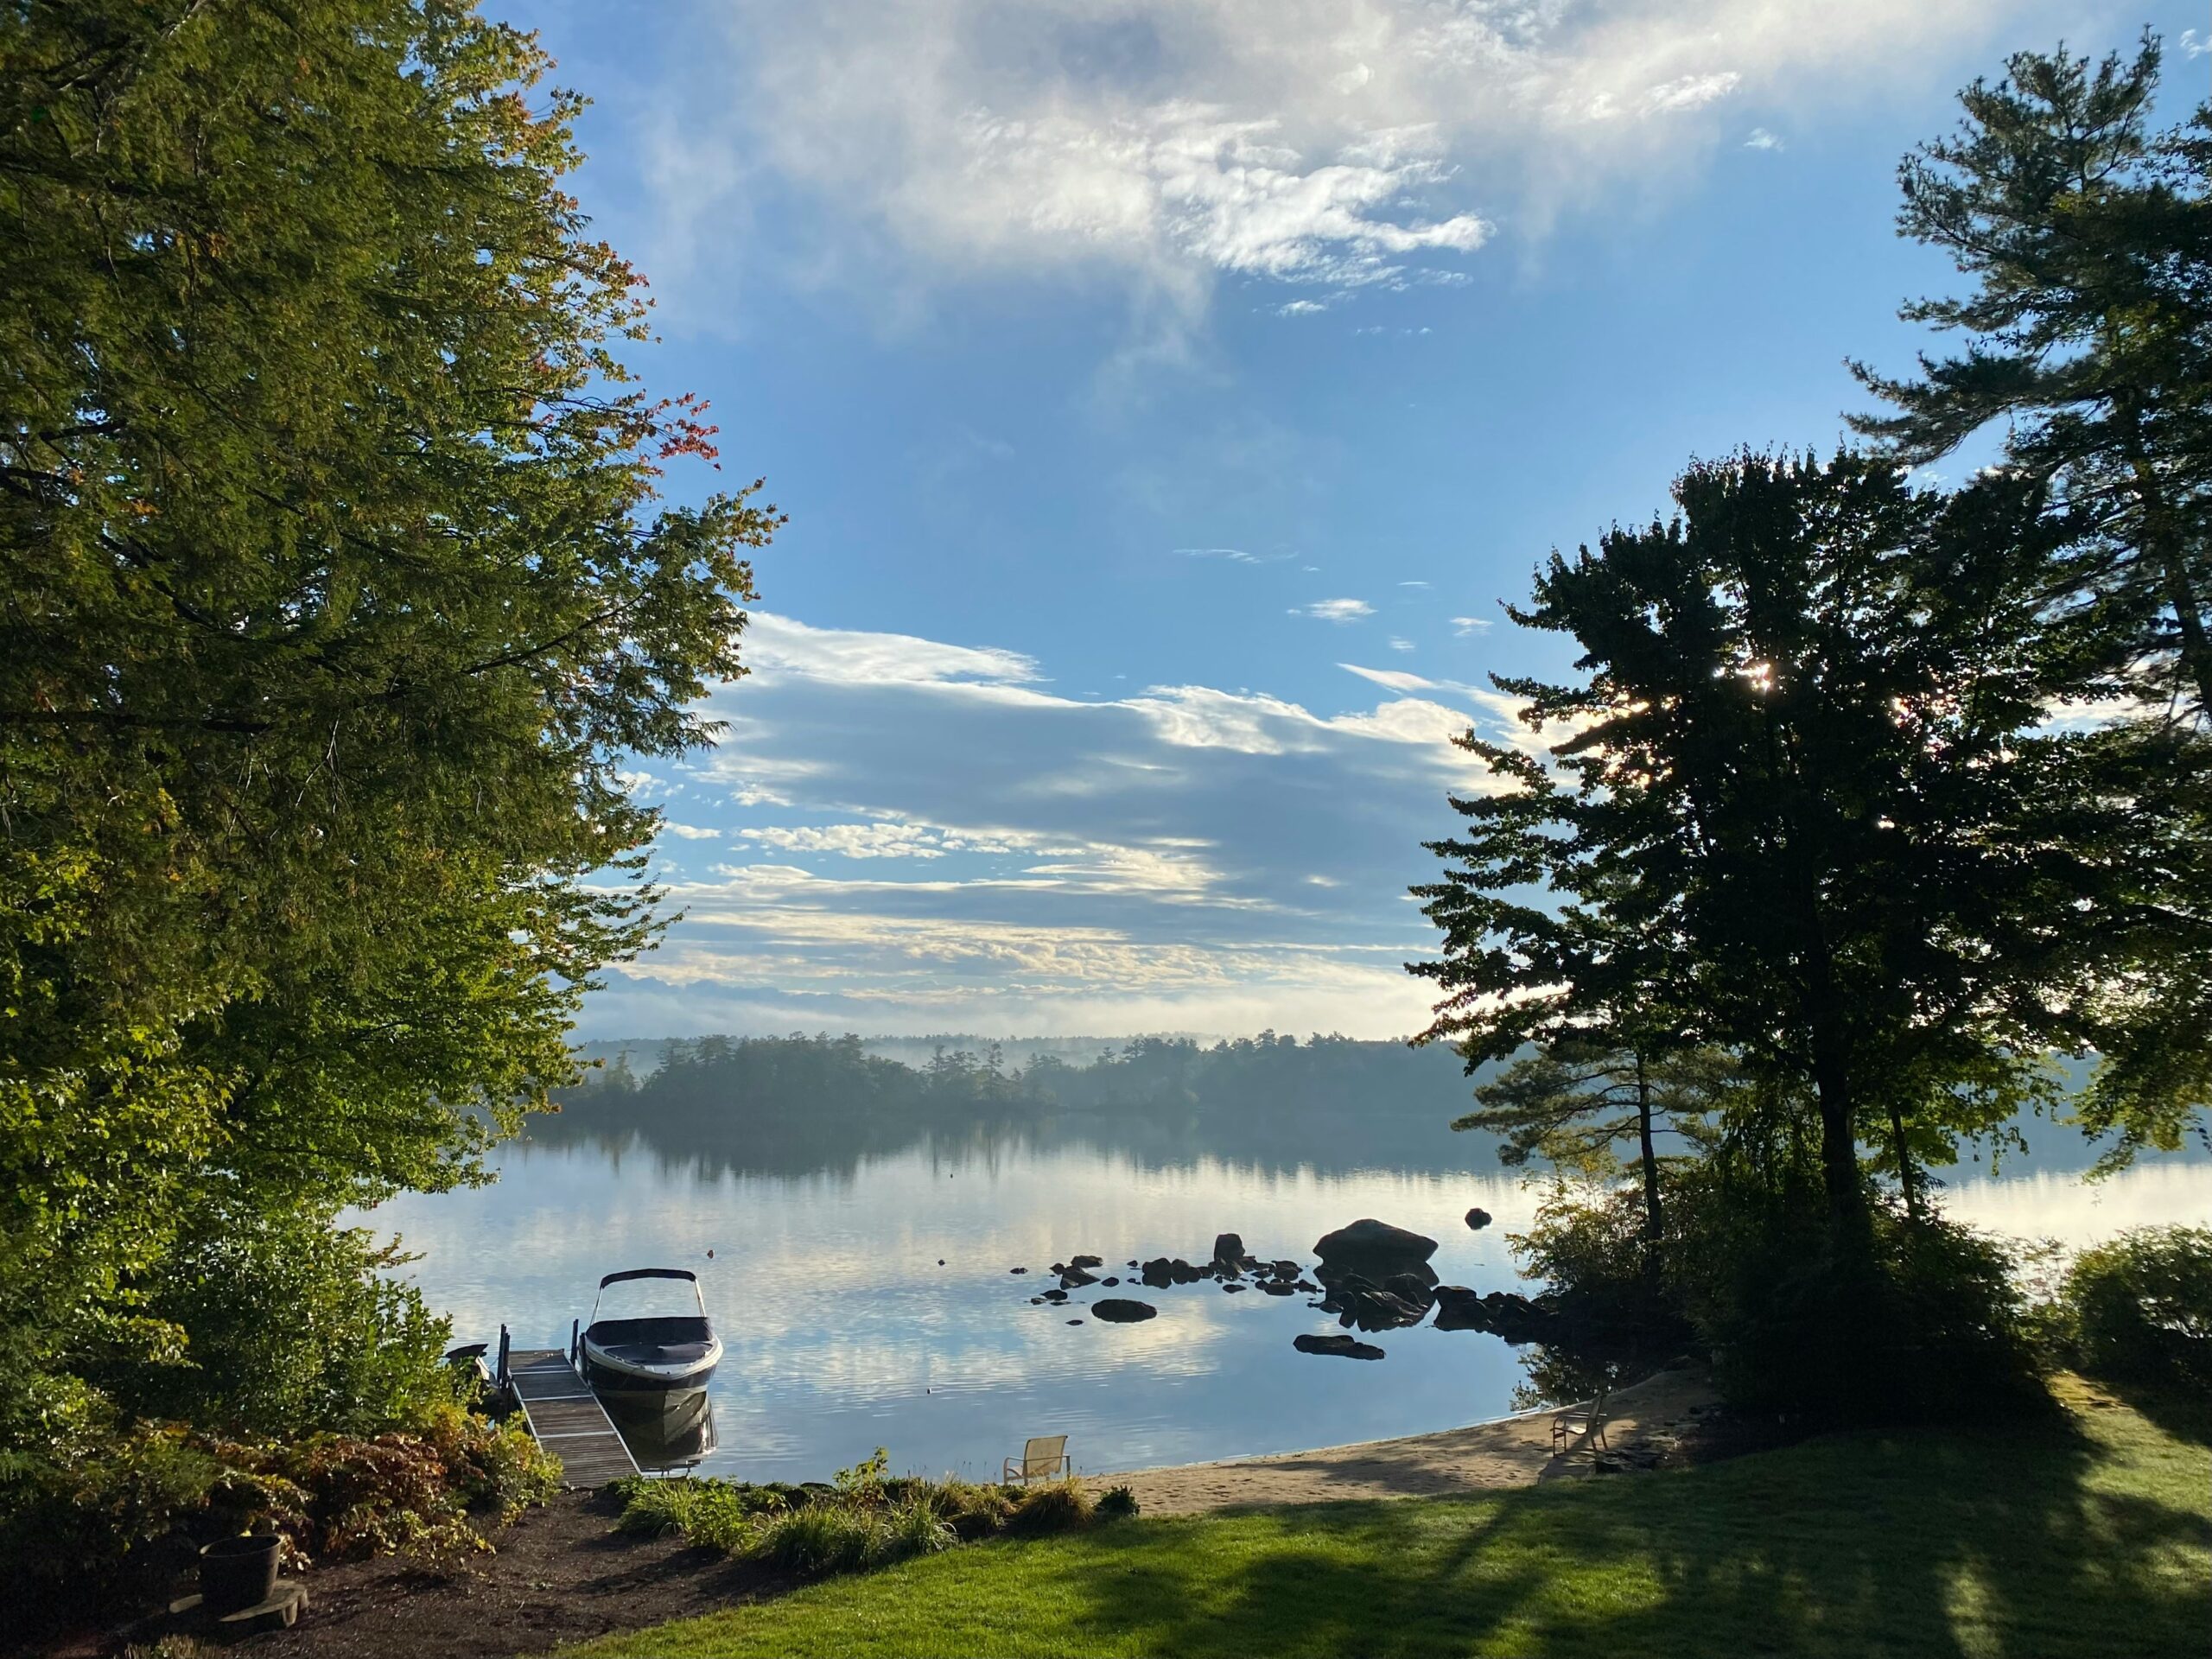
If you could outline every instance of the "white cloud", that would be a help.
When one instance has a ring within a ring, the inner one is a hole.
[[[683,839],[693,840],[718,838],[721,833],[721,830],[664,820],[660,826],[661,830]]]
[[[1881,92],[1907,65],[1940,87],[1956,79],[1946,53],[1988,50],[1993,29],[2045,0],[1872,0],[1822,7],[1793,0],[1095,0],[1071,6],[1009,6],[1001,0],[708,0],[724,26],[688,43],[678,85],[659,90],[647,184],[662,227],[647,262],[669,288],[694,269],[722,296],[737,256],[772,246],[798,270],[904,305],[912,289],[969,275],[1106,271],[1127,282],[1143,311],[1194,316],[1223,278],[1318,285],[1332,292],[1459,276],[1502,209],[1526,226],[1676,167],[1725,142],[1716,110],[1728,100],[1807,112]],[[820,214],[776,239],[748,235],[753,200],[817,204]]]
[[[771,613],[751,613],[744,640],[746,660],[756,673],[791,672],[817,679],[867,683],[940,683],[957,682],[1019,683],[1039,678],[1035,660],[1020,653],[995,649],[962,646],[899,634],[817,628]]]
[[[1340,624],[1351,622],[1374,614],[1374,607],[1363,601],[1353,598],[1335,598],[1316,601],[1306,606],[1292,608],[1289,613]]]
[[[1371,669],[1345,662],[1338,665],[1355,675],[1390,690],[1405,692],[1440,689],[1438,683],[1410,672]]]
[[[1493,625],[1490,619],[1465,616],[1456,616],[1449,619],[1456,636],[1465,637],[1490,629]]]
[[[1741,82],[1741,75],[1731,70],[1710,73],[1684,76],[1649,89],[1643,97],[1643,106],[1650,112],[1669,113],[1697,109],[1731,94]]]
[[[1744,142],[1744,148],[1758,150],[1778,151],[1786,148],[1784,140],[1764,127],[1755,127]]]
[[[1397,652],[1409,653],[1416,649],[1414,642],[1399,636],[1391,636],[1388,641],[1389,648]]]
[[[688,913],[658,950],[621,970],[587,1008],[590,1032],[845,1026],[881,1030],[1236,1030],[1304,1024],[1382,1036],[1416,1028],[1427,991],[1399,966],[1431,948],[1396,897],[1434,865],[1418,843],[1452,822],[1444,795],[1485,786],[1482,768],[1449,740],[1471,727],[1503,733],[1502,699],[1446,683],[1364,670],[1383,701],[1333,715],[1260,692],[1172,684],[1093,701],[1052,694],[1026,654],[777,620],[779,665],[715,692],[709,708],[728,731],[692,772],[690,821],[721,830],[727,862],[671,874],[671,899]],[[983,678],[978,664],[1022,678]]]
[[[1231,563],[1248,564],[1262,564],[1286,561],[1294,556],[1287,553],[1261,554],[1241,549],[1224,547],[1185,547],[1173,550],[1179,556],[1194,558],[1218,559]]]
[[[2185,57],[2194,59],[2212,51],[2212,40],[2194,29],[2183,31],[2177,43]]]
[[[1433,584],[1427,580],[1405,580],[1397,583],[1398,587],[1414,589],[1428,589]]]

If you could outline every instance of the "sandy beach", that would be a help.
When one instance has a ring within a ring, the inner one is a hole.
[[[1093,1488],[1127,1484],[1147,1516],[1188,1514],[1234,1506],[1308,1503],[1338,1500],[1445,1495],[1529,1484],[1576,1472],[1575,1446],[1555,1459],[1552,1437],[1554,1407],[1424,1435],[1090,1478]],[[1613,1395],[1608,1404],[1606,1438],[1616,1446],[1688,1419],[1691,1409],[1716,1397],[1702,1370],[1667,1370]]]

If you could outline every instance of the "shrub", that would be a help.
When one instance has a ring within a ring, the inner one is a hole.
[[[1100,1522],[1110,1522],[1135,1518],[1140,1512],[1139,1502],[1131,1488],[1125,1484],[1118,1484],[1107,1490],[1096,1502],[1092,1514]]]
[[[1039,1536],[1081,1529],[1090,1524],[1094,1508],[1080,1481],[1072,1478],[1028,1489],[1020,1497],[1003,1529],[1009,1534],[1022,1536]]]
[[[865,1559],[867,1567],[882,1566],[914,1556],[933,1554],[955,1547],[960,1541],[951,1526],[943,1520],[926,1500],[918,1499],[890,1507],[881,1518]]]
[[[124,1415],[188,1422],[212,1433],[243,1438],[288,1437],[323,1431],[365,1436],[418,1423],[426,1411],[454,1397],[454,1376],[440,1361],[451,1333],[448,1321],[432,1316],[416,1287],[390,1277],[388,1270],[410,1259],[361,1229],[336,1229],[327,1213],[311,1211],[270,1217],[226,1205],[197,1219],[148,1291],[147,1314],[185,1333],[181,1352],[96,1371],[92,1376]]]
[[[798,1576],[813,1577],[855,1569],[868,1562],[880,1522],[871,1513],[834,1503],[811,1503],[766,1519],[750,1529],[744,1554]]]
[[[2212,1390],[2212,1229],[2167,1226],[2138,1229],[2081,1253],[2063,1281],[2059,1304],[2061,1326],[2082,1369],[2107,1380]]]
[[[1877,1198],[1864,1237],[1841,1247],[1815,1182],[1794,1180],[1787,1169],[1751,1178],[1719,1159],[1672,1165],[1664,1174],[1666,1232],[1653,1270],[1636,1235],[1642,1211],[1631,1194],[1563,1188],[1540,1209],[1535,1227],[1512,1242],[1526,1271],[1548,1281],[1542,1300],[1558,1331],[1528,1356],[1535,1396],[1575,1399],[1690,1349],[1711,1357],[1719,1389],[1734,1404],[1836,1421],[1930,1421],[2044,1402],[2014,1261],[1998,1243],[1934,1214],[1911,1219]]]

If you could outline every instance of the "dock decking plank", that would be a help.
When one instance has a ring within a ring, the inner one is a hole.
[[[570,1489],[593,1487],[639,1472],[634,1459],[594,1394],[561,1351],[511,1351],[508,1356],[508,1378],[533,1436],[563,1462],[563,1484]]]

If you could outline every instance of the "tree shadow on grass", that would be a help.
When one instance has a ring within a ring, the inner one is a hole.
[[[1102,1645],[1135,1636],[1148,1652],[1175,1653],[1379,1654],[1700,1655],[1724,1652],[1859,1655],[2147,1656],[2198,1651],[2212,1619],[2212,1524],[2203,1486],[2142,1465],[2123,1491],[2102,1475],[2094,1430],[2001,1424],[1971,1432],[1838,1435],[1719,1466],[1451,1502],[1336,1504],[1248,1516],[1217,1530],[1191,1530],[1181,1550],[1146,1528],[1099,1557],[1075,1631]]]

